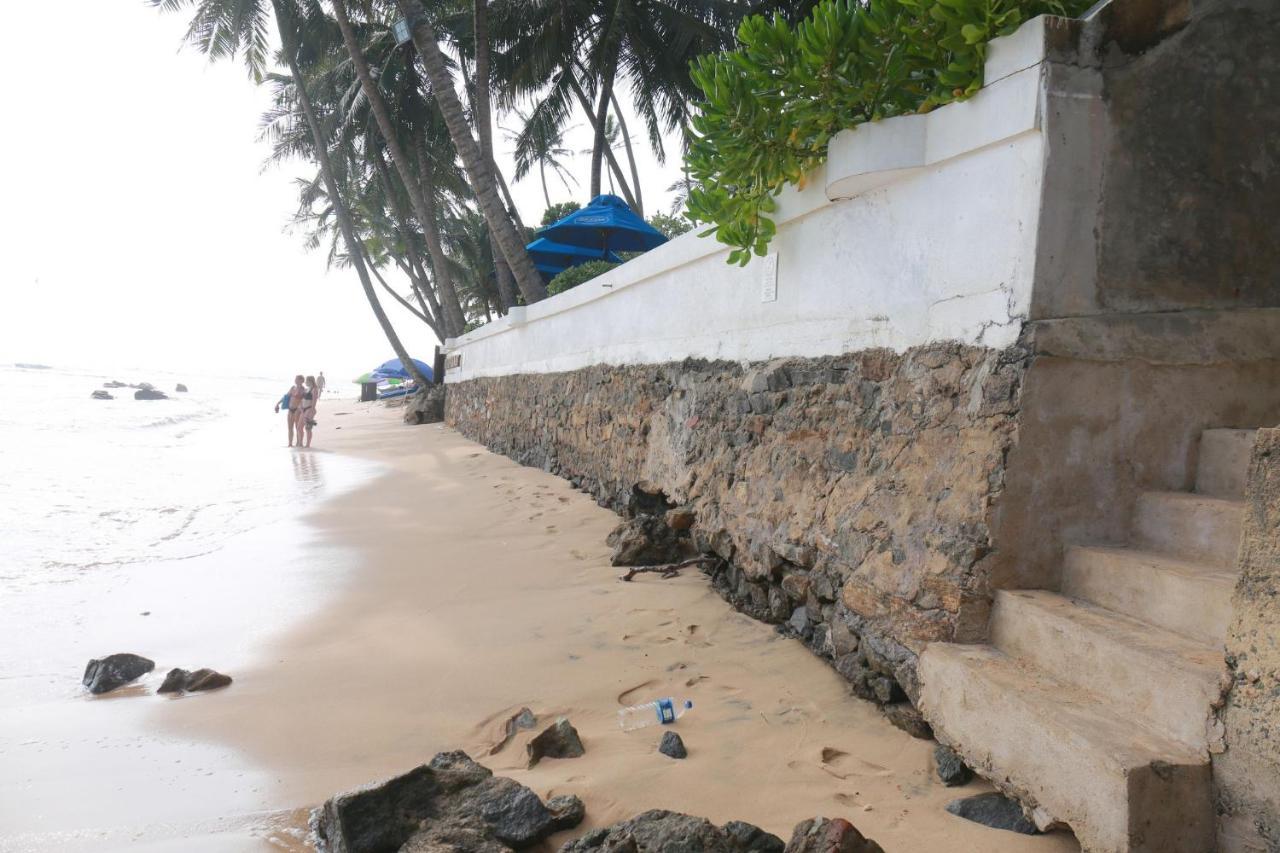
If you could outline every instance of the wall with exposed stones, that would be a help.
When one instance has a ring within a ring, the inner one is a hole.
[[[1214,767],[1222,824],[1221,851],[1280,851],[1280,694],[1280,429],[1259,430],[1250,466],[1245,522],[1239,561],[1240,575],[1233,600],[1234,619],[1228,635],[1227,656],[1234,682],[1220,715],[1225,728],[1226,752],[1215,756]]]
[[[1020,345],[1001,350],[938,343],[897,354],[883,349],[829,358],[782,360],[745,367],[736,363],[695,361],[654,366],[600,366],[564,373],[474,379],[448,386],[446,421],[499,453],[566,477],[614,509],[625,511],[634,485],[645,481],[696,516],[691,538],[699,549],[725,558],[714,582],[726,597],[759,619],[788,624],[820,653],[832,659],[860,692],[886,702],[914,692],[914,654],[929,640],[979,637],[986,624],[985,564],[993,557],[988,518],[1000,493],[1028,354]]]

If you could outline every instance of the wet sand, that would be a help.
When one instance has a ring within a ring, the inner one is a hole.
[[[587,827],[606,824],[651,808],[674,808],[722,822],[742,818],[787,838],[794,823],[817,814],[847,818],[891,853],[916,851],[1064,853],[1078,849],[1068,834],[1029,838],[983,828],[945,814],[945,802],[987,789],[980,783],[949,790],[935,780],[931,746],[891,727],[871,706],[851,697],[839,676],[796,642],[730,609],[695,570],[670,581],[647,575],[622,584],[602,542],[617,518],[559,478],[514,464],[440,426],[405,427],[396,412],[335,403],[317,434],[312,466],[363,466],[363,485],[325,502],[297,525],[276,525],[240,539],[176,581],[173,572],[139,569],[101,589],[88,579],[71,591],[32,595],[20,638],[0,627],[0,639],[40,653],[0,678],[0,753],[0,850],[305,850],[305,810],[337,791],[408,770],[439,751],[458,748],[543,795],[578,793],[588,806]],[[584,738],[587,755],[524,769],[525,732],[494,755],[503,721],[524,705],[546,723],[567,715]],[[78,669],[95,650],[150,652],[159,667],[145,685],[95,700],[78,692]],[[677,762],[655,752],[661,730],[618,731],[617,708],[668,695],[692,699],[696,707],[677,724],[690,756]],[[165,668],[219,667],[237,679],[225,690],[173,700],[151,695]]]

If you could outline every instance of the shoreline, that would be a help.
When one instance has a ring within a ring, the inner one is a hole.
[[[945,814],[945,802],[989,789],[981,782],[945,789],[932,773],[932,742],[913,740],[849,693],[840,678],[803,646],[731,609],[696,570],[669,581],[642,575],[630,584],[619,584],[603,540],[618,518],[567,482],[493,454],[442,426],[405,427],[398,410],[331,402],[313,448],[371,465],[365,482],[313,506],[302,518],[308,532],[280,562],[204,577],[211,599],[230,607],[258,591],[257,610],[290,620],[284,631],[262,630],[249,663],[223,669],[237,680],[228,689],[170,702],[140,695],[107,700],[106,709],[139,703],[143,719],[112,720],[99,699],[75,717],[107,739],[124,725],[143,755],[157,751],[152,739],[206,758],[205,818],[185,819],[175,799],[202,794],[165,790],[166,776],[127,775],[121,798],[154,804],[154,820],[99,834],[61,836],[61,849],[163,846],[180,837],[186,850],[304,849],[306,812],[332,794],[407,771],[445,750],[462,748],[497,774],[510,776],[542,795],[578,794],[588,807],[585,824],[551,844],[652,808],[670,808],[722,822],[743,819],[786,838],[795,822],[814,816],[845,817],[890,852],[935,850],[1061,853],[1078,849],[1066,833],[1032,838],[988,829]],[[523,768],[525,733],[491,756],[503,720],[524,705],[537,713],[541,727],[567,715],[586,743],[586,756]],[[621,733],[614,719],[618,707],[666,695],[692,698],[696,706],[677,726],[690,757],[676,762],[655,752],[661,730]],[[208,639],[192,638],[184,654],[205,658],[156,664],[221,666]],[[52,849],[7,834],[0,820],[0,850]],[[287,583],[244,589],[245,579],[278,571],[292,575]],[[89,762],[88,773],[119,771],[105,762]]]

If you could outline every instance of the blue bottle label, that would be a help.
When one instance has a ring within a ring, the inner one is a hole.
[[[675,721],[675,712],[673,703],[670,698],[656,700],[656,710],[659,722],[662,724],[668,724]]]

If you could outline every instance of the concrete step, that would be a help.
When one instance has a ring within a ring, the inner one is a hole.
[[[1236,578],[1235,573],[1146,551],[1126,548],[1072,547],[1067,551],[1063,573],[1062,593],[1174,632],[1220,649],[1224,643],[1231,616],[1231,600]]]
[[[1180,492],[1146,492],[1139,496],[1135,516],[1135,542],[1140,545],[1187,561],[1204,562],[1223,568],[1233,567],[1239,544],[1244,504],[1240,501]]]
[[[991,647],[933,643],[920,655],[921,707],[942,741],[953,745],[980,774],[1038,806],[1038,818],[1066,823],[1075,832],[1083,850],[1113,853],[1203,853],[1214,848],[1214,823],[1208,755],[1146,729],[1129,714],[1115,711],[1091,693],[1053,678],[1040,669],[1020,662]]]
[[[1219,697],[1225,665],[1222,648],[1211,646],[1081,601],[1043,590],[997,591],[991,623],[992,644],[1007,655],[1030,663],[1052,674],[1056,679],[1096,693],[1118,712],[1140,720],[1152,729],[1193,748],[1207,750],[1206,726],[1213,705]]]
[[[1200,494],[1231,499],[1243,499],[1248,467],[1257,430],[1237,429],[1211,429],[1201,432],[1195,491]]]

